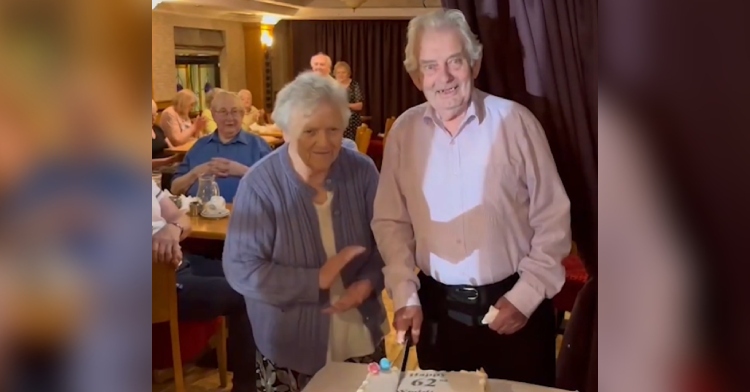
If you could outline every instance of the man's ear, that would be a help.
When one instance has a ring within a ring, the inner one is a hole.
[[[480,56],[475,62],[473,66],[472,67],[472,75],[473,79],[476,79],[478,76],[481,66],[482,61],[482,57]]]
[[[413,71],[415,72],[410,72],[409,74],[413,82],[417,88],[421,91],[423,91],[422,74],[418,71]]]

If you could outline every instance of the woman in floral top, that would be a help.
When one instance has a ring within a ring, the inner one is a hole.
[[[351,68],[348,63],[339,60],[334,67],[334,74],[335,78],[343,87],[347,88],[349,104],[349,109],[351,110],[351,114],[348,125],[344,133],[344,137],[355,140],[357,128],[363,124],[359,113],[363,110],[363,95],[359,84],[351,79]]]

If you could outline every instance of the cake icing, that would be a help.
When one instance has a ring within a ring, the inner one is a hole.
[[[389,370],[370,371],[356,392],[385,392],[389,391],[406,392],[485,392],[487,387],[487,374],[482,370],[471,372],[464,371],[458,372],[450,372],[427,370],[408,371],[402,382],[397,386],[400,372],[396,367]]]

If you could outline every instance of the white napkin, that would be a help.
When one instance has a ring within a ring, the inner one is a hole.
[[[482,320],[482,324],[487,325],[491,323],[497,315],[499,311],[498,309],[491,305],[489,310],[483,318]]]
[[[180,195],[180,202],[181,208],[180,206],[180,211],[186,212],[189,211],[189,206],[191,202],[198,201],[198,197],[193,197],[182,195]]]

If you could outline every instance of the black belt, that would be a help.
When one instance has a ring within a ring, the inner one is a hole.
[[[494,304],[517,283],[519,277],[517,273],[499,282],[481,286],[459,285],[447,285],[439,282],[421,272],[418,275],[420,282],[419,295],[425,319],[432,321],[437,321],[446,316],[468,326],[480,326],[483,318],[490,308]]]

